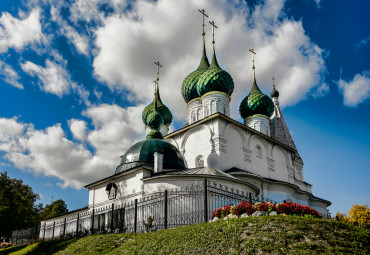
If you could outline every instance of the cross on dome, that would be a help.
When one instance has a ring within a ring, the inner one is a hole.
[[[215,45],[214,47],[215,41],[214,37],[215,35],[215,28],[219,28],[215,25],[214,21],[209,21],[209,22],[212,26],[212,33],[213,41],[212,39],[213,48],[213,52],[215,52]]]

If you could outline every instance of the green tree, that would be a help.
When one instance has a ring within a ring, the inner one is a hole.
[[[42,205],[35,205],[36,200],[39,198],[39,195],[34,193],[30,186],[23,184],[23,180],[11,179],[5,171],[4,173],[0,173],[0,236],[5,237],[10,237],[12,230],[29,228],[40,224],[40,219],[39,215],[41,210]]]
[[[61,199],[59,199],[50,204],[51,205],[46,205],[44,209],[42,211],[40,215],[41,219],[42,220],[64,213],[68,212],[67,206],[65,202]]]

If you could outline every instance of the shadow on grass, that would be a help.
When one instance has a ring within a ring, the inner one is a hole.
[[[14,252],[18,251],[26,247],[28,245],[23,245],[19,246],[15,246],[10,248],[1,249],[0,251],[0,255],[5,255],[10,254]]]
[[[33,250],[26,254],[38,255],[47,254],[47,255],[55,253],[63,250],[69,245],[77,241],[79,239],[70,239],[66,240],[59,240],[47,241],[39,243]]]

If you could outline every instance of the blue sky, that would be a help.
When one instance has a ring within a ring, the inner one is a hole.
[[[2,0],[0,4],[0,171],[7,171],[10,176],[22,180],[41,196],[40,202],[45,204],[62,197],[70,210],[85,206],[89,200],[83,185],[113,174],[121,156],[134,142],[144,138],[144,126],[141,121],[141,111],[151,100],[153,92],[153,81],[156,71],[153,62],[159,60],[163,65],[160,86],[162,98],[172,111],[175,119],[171,130],[181,128],[185,123],[186,106],[180,94],[181,82],[199,63],[201,44],[201,18],[196,10],[203,8],[218,27],[216,31],[216,49],[221,65],[230,72],[236,84],[231,103],[231,116],[241,122],[237,106],[248,93],[252,83],[251,59],[248,49],[253,47],[256,52],[256,72],[258,84],[266,94],[271,90],[271,77],[274,75],[284,116],[304,163],[304,179],[313,185],[313,194],[331,201],[333,205],[329,208],[334,215],[336,211],[347,212],[353,204],[370,204],[369,166],[370,160],[369,110],[370,104],[370,31],[368,27],[370,20],[366,12],[370,7],[369,1],[327,1],[323,0],[235,1],[220,0],[182,1],[161,0],[157,1],[95,0],[91,1],[79,0],[62,1],[52,0],[40,0],[24,1]],[[210,27],[206,26],[207,49],[210,55],[211,44]]]

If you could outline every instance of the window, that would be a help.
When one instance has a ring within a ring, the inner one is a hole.
[[[108,199],[112,199],[116,198],[117,192],[117,185],[114,183],[110,182],[106,187],[106,192],[108,196]]]
[[[204,167],[204,160],[202,155],[200,155],[196,157],[196,159],[195,166],[198,167]]]
[[[256,154],[258,157],[262,157],[262,150],[260,146],[258,144],[256,147]]]

